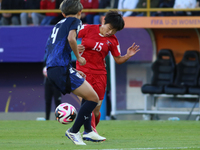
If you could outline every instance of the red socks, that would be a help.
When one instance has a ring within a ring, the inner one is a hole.
[[[95,116],[93,112],[92,111],[92,115],[91,124],[92,128],[96,130],[96,129]]]
[[[93,131],[97,133],[96,128],[96,127],[98,124],[100,120],[101,115],[100,111],[99,114],[96,118],[95,116],[93,112],[92,111],[92,115],[91,126],[93,127]]]
[[[100,120],[101,114],[101,112],[98,113],[100,114],[96,117],[95,118],[95,122],[96,126],[97,126]]]

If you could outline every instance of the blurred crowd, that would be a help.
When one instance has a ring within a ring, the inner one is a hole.
[[[0,25],[23,25],[21,26],[31,25],[35,26],[42,25],[54,25],[60,20],[64,17],[59,13],[38,13],[34,12],[30,13],[23,12],[21,13],[4,13],[0,14]],[[0,9],[5,10],[12,10],[43,9],[59,9],[59,6],[63,0],[0,0]],[[114,8],[117,9],[126,9],[147,8],[147,0],[81,0],[82,6],[83,4],[84,9],[110,9]],[[150,0],[150,8],[172,8],[176,9],[195,8],[200,8],[200,0]],[[200,11],[176,11],[166,12],[158,11],[156,12],[151,12],[150,16],[200,16]],[[94,24],[100,24],[102,16],[104,16],[104,13],[99,13],[92,12],[88,13],[82,13],[82,19],[83,23]],[[120,13],[124,16],[122,17],[133,16],[146,16],[146,12],[137,12],[128,11]]]

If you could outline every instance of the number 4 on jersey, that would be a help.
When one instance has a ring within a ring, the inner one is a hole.
[[[52,44],[54,44],[56,39],[59,28],[56,29],[56,27],[54,27],[51,35],[51,38],[54,38],[52,40]]]

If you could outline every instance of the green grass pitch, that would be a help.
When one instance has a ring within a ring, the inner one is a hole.
[[[78,149],[107,150],[156,150],[165,149],[170,150],[179,149],[200,150],[200,122],[198,121],[134,121],[115,120],[113,121],[101,121],[97,129],[100,135],[104,136],[108,139],[106,141],[97,143],[86,141],[87,146],[78,146],[73,144],[65,135],[65,131],[70,128],[72,124],[66,125],[61,124],[56,121],[0,121],[0,149],[3,150],[69,150]],[[83,132],[83,128],[81,128],[81,132]]]

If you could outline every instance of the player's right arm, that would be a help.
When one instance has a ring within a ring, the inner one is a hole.
[[[80,64],[81,65],[85,65],[86,63],[86,62],[85,58],[84,58],[79,55],[79,50],[78,52],[76,37],[77,35],[76,30],[70,30],[68,37],[69,44],[75,55],[77,59],[77,60]]]

